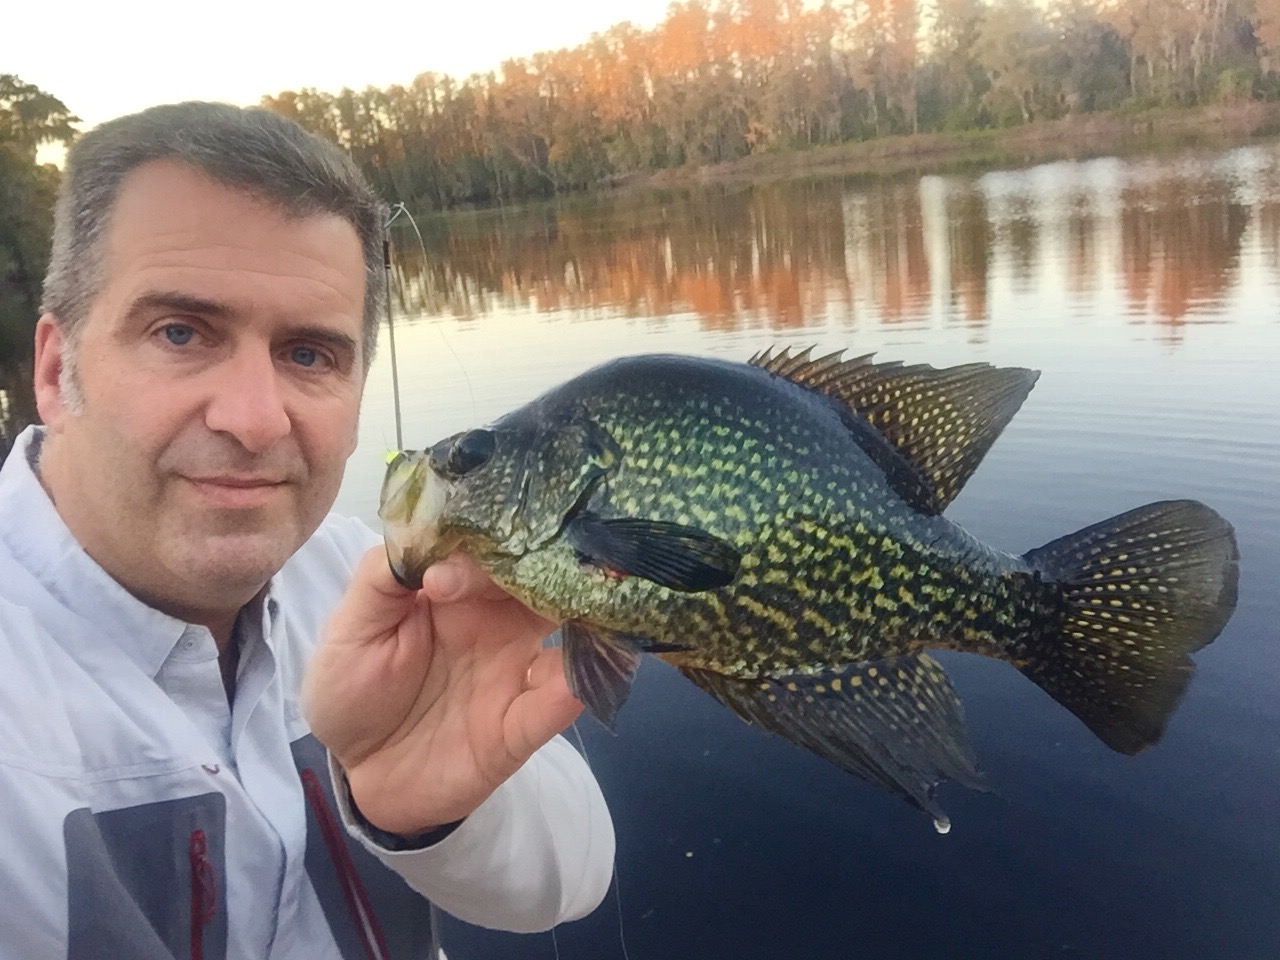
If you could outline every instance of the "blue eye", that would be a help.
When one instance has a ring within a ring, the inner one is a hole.
[[[190,343],[194,336],[194,332],[192,328],[184,324],[168,324],[163,331],[164,335],[171,344],[179,346],[184,346]]]
[[[290,356],[293,362],[304,367],[310,367],[315,366],[320,359],[319,352],[312,348],[303,346],[297,346],[292,348]]]

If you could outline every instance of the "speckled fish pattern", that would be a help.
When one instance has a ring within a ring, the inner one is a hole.
[[[785,352],[760,354],[747,364],[671,355],[622,358],[587,372],[488,426],[449,438],[400,467],[412,477],[434,469],[453,486],[438,522],[444,544],[470,552],[509,591],[546,616],[564,622],[566,669],[571,688],[608,724],[623,704],[642,651],[659,655],[740,716],[896,793],[948,824],[934,797],[945,778],[982,790],[984,782],[965,735],[962,705],[928,649],[964,650],[1012,662],[1120,752],[1134,753],[1158,740],[1190,677],[1191,654],[1218,635],[1235,606],[1237,552],[1230,525],[1202,503],[1171,501],[1147,505],[1020,556],[989,548],[942,515],[1031,390],[1034,371],[974,364],[944,369]]]

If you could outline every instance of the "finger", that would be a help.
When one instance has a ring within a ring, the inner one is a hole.
[[[535,674],[546,676],[545,682],[533,686],[513,702],[506,718],[506,730],[510,746],[523,757],[528,757],[576,720],[583,710],[583,704],[570,693],[561,668],[552,672],[536,661],[530,672],[531,677]],[[559,651],[548,649],[537,660],[551,660],[559,666]]]
[[[416,603],[417,595],[397,582],[390,568],[384,547],[374,547],[365,554],[356,568],[346,593],[331,617],[326,637],[333,642],[348,642],[361,643],[384,636],[401,622]]]
[[[555,675],[564,673],[563,650],[559,646],[546,648],[535,658],[527,673],[527,686],[531,688],[543,686],[554,679]]]
[[[465,554],[455,553],[424,571],[422,592],[432,603],[441,605],[471,601],[503,601],[526,612],[531,631],[541,640],[557,628],[557,622],[546,618],[503,590],[482,567]]]
[[[424,572],[422,590],[433,603],[453,603],[467,600],[502,599],[508,596],[491,578],[485,570],[464,554],[454,553],[444,560],[431,566]]]

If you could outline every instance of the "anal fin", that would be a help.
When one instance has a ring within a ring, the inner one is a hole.
[[[940,833],[949,829],[949,821],[935,800],[937,784],[947,778],[974,789],[987,790],[965,732],[962,707],[941,666],[927,655],[921,654],[847,665],[821,674],[740,679],[704,670],[681,668],[687,677],[751,724],[779,735],[843,769],[903,797],[932,816]]]

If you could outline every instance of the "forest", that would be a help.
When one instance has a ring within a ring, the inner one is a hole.
[[[969,135],[1095,112],[1141,115],[1152,108],[1280,100],[1280,0],[822,0],[688,0],[671,4],[665,19],[648,31],[623,22],[575,47],[507,60],[490,72],[460,79],[433,72],[420,72],[408,85],[327,92],[307,88],[263,97],[262,103],[347,148],[388,199],[426,210],[511,203],[614,183],[660,171],[920,133]],[[38,306],[58,171],[35,160],[41,144],[73,141],[79,121],[59,98],[12,75],[0,74],[0,361],[23,353]]]
[[[622,22],[579,46],[507,60],[486,73],[462,79],[421,71],[407,85],[326,92],[307,88],[264,96],[261,103],[348,149],[387,199],[425,210],[508,204],[642,178],[649,174],[758,158],[797,156],[797,152],[899,136],[908,155],[919,133],[964,138],[1086,114],[1143,117],[1155,109],[1280,100],[1280,0],[687,0],[671,4],[664,20],[649,30]],[[36,160],[41,145],[73,141],[79,120],[62,100],[10,74],[0,74],[0,448],[13,427],[34,417],[26,384],[32,327],[37,314],[59,170]]]
[[[0,74],[0,456],[7,448],[7,443],[15,429],[34,419],[34,405],[28,389],[31,337],[40,302],[41,288],[49,251],[52,211],[58,183],[58,170],[51,165],[37,163],[37,150],[43,144],[53,142],[69,143],[74,137],[78,120],[59,99],[9,74]]]
[[[819,5],[801,0],[690,0],[672,4],[664,21],[648,31],[624,22],[578,46],[505,61],[496,70],[462,79],[425,71],[405,85],[330,93],[308,88],[266,96],[262,103],[349,149],[385,195],[423,209],[499,204],[618,182],[664,168],[722,163],[746,157],[921,132],[956,133],[1006,128],[1079,114],[1280,99],[1280,0],[826,0]]]

